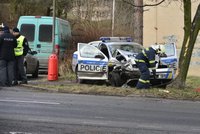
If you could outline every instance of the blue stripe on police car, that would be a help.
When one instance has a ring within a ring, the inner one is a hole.
[[[78,55],[77,54],[73,54],[73,59],[78,59]]]
[[[166,63],[170,64],[168,63],[172,63],[177,62],[177,59],[176,58],[171,58],[173,59],[161,59],[162,62]]]
[[[96,65],[107,65],[109,63],[104,61],[99,61],[85,60],[80,60],[79,59],[78,64],[83,64]]]

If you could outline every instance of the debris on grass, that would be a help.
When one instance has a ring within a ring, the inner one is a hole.
[[[171,91],[167,90],[164,90],[160,89],[157,91],[165,93],[169,93]]]

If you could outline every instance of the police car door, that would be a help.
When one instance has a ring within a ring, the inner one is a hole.
[[[82,43],[78,43],[78,66],[77,75],[78,79],[83,80],[83,79],[90,80],[107,80],[108,78],[108,60],[106,56],[97,48],[91,45]]]
[[[166,43],[165,46],[165,52],[167,56],[168,57],[162,57],[161,60],[162,63],[168,65],[168,67],[173,68],[176,70],[178,66],[177,52],[175,43]]]

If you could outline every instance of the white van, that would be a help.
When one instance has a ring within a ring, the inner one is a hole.
[[[39,61],[39,67],[40,71],[47,71],[48,69],[48,59],[51,54],[52,54],[53,50],[52,34],[53,22],[53,17],[41,16],[21,16],[19,19],[17,27],[19,28],[21,34],[24,35],[27,39],[29,43],[30,48],[34,51],[38,51],[36,55]],[[64,54],[66,50],[67,46],[69,46],[70,41],[71,37],[71,28],[69,22],[65,20],[58,18],[56,18],[55,23],[55,51],[59,58],[59,59],[63,59],[64,58]]]

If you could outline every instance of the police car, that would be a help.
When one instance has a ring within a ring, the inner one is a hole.
[[[95,41],[88,43],[78,43],[77,51],[73,53],[72,66],[73,71],[76,73],[77,81],[78,82],[82,83],[86,80],[103,80],[108,82],[114,86],[121,86],[131,79],[132,80],[137,81],[140,75],[139,69],[138,69],[134,60],[136,55],[144,49],[142,45],[136,43],[129,37],[101,37],[99,41]],[[153,81],[157,84],[157,80],[170,80],[174,78],[174,68],[168,67],[170,66],[174,67],[177,63],[176,52],[174,49],[174,45],[169,44],[166,50],[171,50],[167,54],[169,57],[160,58],[160,65],[156,67],[161,67],[156,70],[157,74],[157,78]],[[174,61],[174,63],[171,62]]]
[[[81,83],[85,80],[105,80],[105,81],[109,79],[109,73],[116,64],[122,64],[114,57],[113,56],[117,49],[121,49],[133,51],[135,55],[139,52],[141,52],[143,48],[142,46],[136,43],[132,42],[131,38],[123,37],[111,37],[113,38],[107,37],[102,37],[99,41],[95,41],[85,44],[87,43],[78,43],[77,50],[73,55],[72,64],[72,68],[73,70],[76,74],[78,82],[82,82]]]

